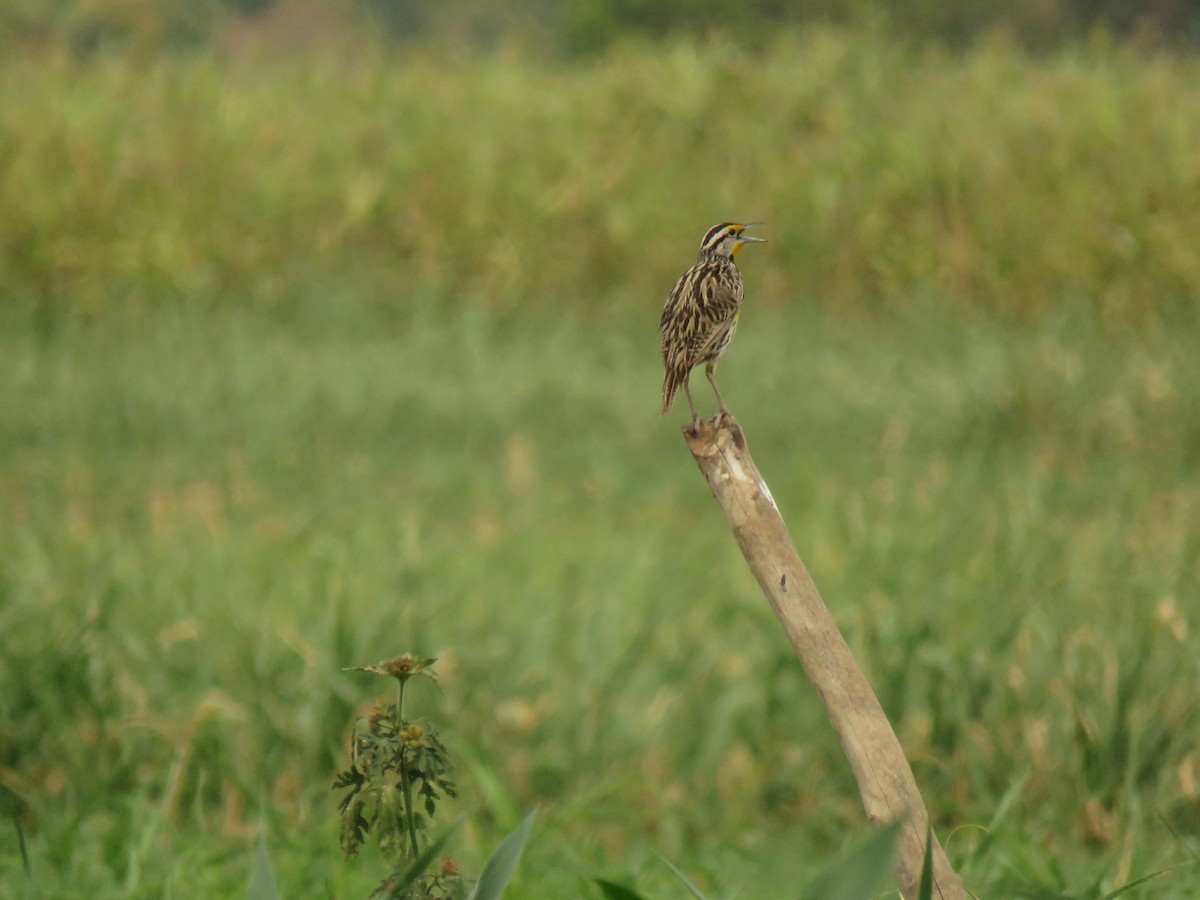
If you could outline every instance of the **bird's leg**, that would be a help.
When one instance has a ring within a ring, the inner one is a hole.
[[[716,364],[714,360],[706,365],[706,375],[715,393],[719,403],[720,413],[725,416],[730,415],[729,411],[721,394],[715,380],[715,370]]]
[[[692,427],[695,428],[700,420],[692,397],[690,393],[689,383],[690,379],[690,371],[683,381],[683,386],[692,414]]]

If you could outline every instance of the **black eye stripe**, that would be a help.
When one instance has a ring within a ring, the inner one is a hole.
[[[745,227],[735,223],[726,222],[715,226],[706,233],[702,242],[702,248],[709,249],[728,237],[738,236]]]

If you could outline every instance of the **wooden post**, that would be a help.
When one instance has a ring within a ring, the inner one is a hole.
[[[797,552],[769,490],[749,455],[742,430],[730,415],[684,427],[686,441],[733,530],[736,539],[752,571],[774,609],[798,655],[803,668],[822,699],[829,718],[853,770],[869,821],[874,825],[904,819],[894,876],[905,899],[918,897],[929,818],[910,767],[893,730],[868,681],[856,663]],[[935,838],[933,842],[933,897],[954,900],[964,899],[964,888]]]

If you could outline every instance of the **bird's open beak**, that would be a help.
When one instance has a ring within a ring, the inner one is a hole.
[[[767,242],[767,239],[748,235],[743,232],[738,237],[739,241],[744,243],[761,242]],[[746,223],[744,227],[746,229],[759,225],[766,224],[761,222],[753,222],[751,223]]]

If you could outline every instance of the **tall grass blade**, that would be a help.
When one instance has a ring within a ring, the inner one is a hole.
[[[705,896],[695,884],[679,869],[672,863],[660,854],[656,854],[673,872],[680,880],[693,896],[699,900],[706,900]]]
[[[1194,866],[1194,863],[1190,862],[1164,868],[1148,874],[1125,884],[1102,896],[1097,900],[1111,900],[1153,879],[1174,871]]]
[[[1195,863],[1200,863],[1200,854],[1191,845],[1176,829],[1166,817],[1160,813],[1158,818],[1170,832],[1175,839],[1192,859]]]
[[[397,878],[388,885],[385,891],[379,894],[384,897],[397,898],[414,885],[423,873],[442,852],[457,827],[457,823],[430,843]]]
[[[679,880],[683,882],[683,886],[688,889],[692,896],[698,900],[708,900],[700,888],[697,888],[695,883],[679,869],[677,865],[672,862],[660,853],[653,854],[660,859],[671,869]]]
[[[984,831],[984,836],[977,847],[973,855],[974,860],[978,861],[986,855],[995,841],[995,836],[999,827],[1008,816],[1029,780],[1031,773],[1027,772],[1021,776],[1009,787],[1001,798],[991,819]]]
[[[248,894],[249,900],[278,900],[278,893],[264,834],[260,834],[255,853],[254,866]]]
[[[862,900],[876,892],[892,864],[902,822],[892,822],[875,831],[846,857],[826,870],[813,882],[802,896],[802,900]]]
[[[469,896],[469,900],[499,900],[516,869],[530,834],[538,812],[536,807],[513,832],[506,836],[485,864],[479,879]]]
[[[933,887],[933,874],[932,851],[933,839],[931,822],[927,827],[927,834],[925,852],[922,868],[922,874],[918,892],[918,900],[931,900]]]
[[[40,898],[42,895],[40,887],[34,878],[30,857],[20,817],[28,811],[28,805],[17,793],[0,784],[0,814],[5,814],[11,818],[16,832],[18,846],[27,883],[27,895],[32,898]]]

